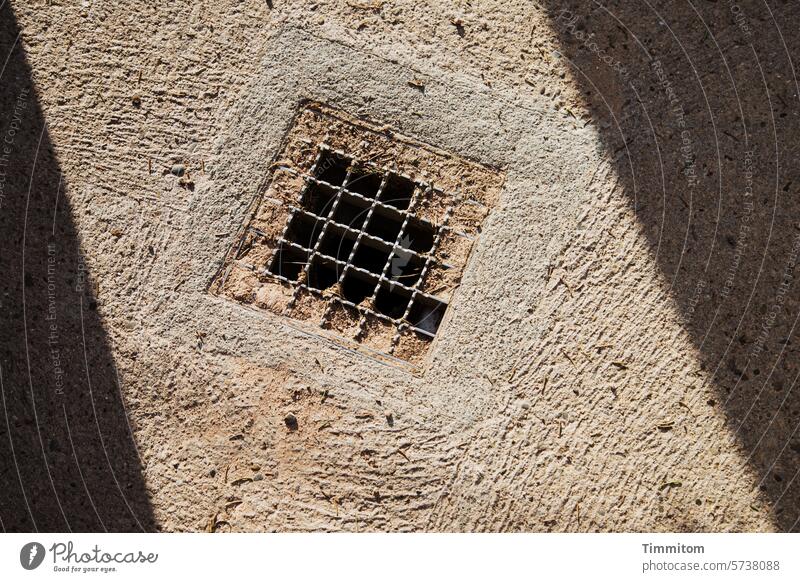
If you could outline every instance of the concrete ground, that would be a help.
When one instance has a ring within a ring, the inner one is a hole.
[[[797,210],[798,85],[792,60],[800,48],[790,30],[799,9],[788,3],[610,3],[486,1],[394,2],[374,0],[134,3],[97,1],[78,3],[11,2],[0,6],[0,139],[2,264],[0,354],[5,423],[0,423],[0,524],[5,530],[342,531],[786,531],[798,528],[800,449],[795,326],[800,311],[794,277],[800,244]],[[460,156],[501,168],[505,180],[499,203],[488,216],[430,355],[417,373],[367,357],[274,315],[207,292],[211,282],[269,180],[271,165],[302,99],[320,101]]]

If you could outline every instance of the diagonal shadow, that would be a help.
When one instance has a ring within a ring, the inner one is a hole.
[[[800,22],[800,7],[797,3],[672,1],[548,1],[547,7],[563,56],[587,104],[616,171],[652,247],[652,251],[718,396],[706,402],[709,407],[723,407],[731,431],[760,479],[756,485],[773,506],[775,524],[783,530],[797,530],[800,517],[800,393],[797,352],[800,341],[800,282],[795,280],[800,242],[800,176],[796,154],[800,141],[799,92],[792,59],[800,55],[791,24]]]
[[[0,455],[0,527],[4,531],[125,531],[154,530],[155,525],[135,444],[125,412],[111,350],[97,309],[66,192],[67,186],[51,145],[12,7],[6,2],[0,2],[0,274]]]

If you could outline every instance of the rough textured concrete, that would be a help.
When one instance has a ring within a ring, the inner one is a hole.
[[[679,81],[693,69],[652,10],[617,8],[607,11],[639,32],[661,56],[687,111],[702,187],[686,186],[680,139],[656,73],[627,30],[601,9],[518,2],[274,2],[174,4],[164,7],[95,2],[82,7],[13,4],[40,105],[66,186],[62,192],[85,260],[140,457],[141,478],[152,515],[139,523],[167,530],[448,530],[620,531],[791,529],[798,514],[791,445],[797,420],[791,360],[780,346],[790,345],[795,299],[786,301],[759,368],[783,367],[762,399],[759,380],[749,375],[734,399],[717,366],[745,375],[749,350],[793,248],[789,220],[777,223],[778,250],[761,241],[771,222],[762,219],[731,294],[721,295],[741,215],[726,206],[743,189],[741,132],[727,81],[709,79],[708,109],[699,88]],[[266,179],[270,163],[301,99],[315,99],[383,124],[462,156],[501,167],[507,176],[500,202],[488,219],[422,377],[366,357],[206,291]],[[695,54],[700,77],[726,74],[691,8],[660,7]],[[755,138],[759,189],[776,186],[770,151],[778,141],[788,164],[796,102],[781,139]],[[759,44],[771,80],[786,102],[797,98],[782,52]],[[749,50],[725,5],[704,14],[730,51]],[[623,63],[641,87],[598,59],[596,46]],[[761,82],[751,62],[737,69],[740,85]],[[763,111],[764,101],[743,89],[751,116]],[[778,190],[795,193],[792,175],[779,170]],[[732,158],[723,184],[715,189],[723,155]],[[597,46],[576,42],[578,30],[596,33]],[[764,45],[779,38],[775,24],[765,21]],[[4,515],[5,528],[30,528],[30,522]],[[681,196],[698,192],[695,205],[681,211]],[[734,136],[726,147],[714,147],[724,130]],[[790,468],[774,479],[774,458]],[[766,202],[757,213],[768,217],[777,204]],[[298,421],[297,431],[285,425],[290,412]],[[771,283],[750,282],[764,270]],[[117,520],[104,528],[137,527]],[[39,204],[52,208],[51,189]]]

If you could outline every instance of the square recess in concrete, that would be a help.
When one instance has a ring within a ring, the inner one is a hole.
[[[318,103],[304,103],[284,141],[264,195],[256,201],[254,211],[210,288],[214,293],[300,321],[360,347],[417,364],[423,360],[446,315],[448,304],[460,281],[471,248],[490,209],[494,206],[502,178],[495,170],[461,158]]]

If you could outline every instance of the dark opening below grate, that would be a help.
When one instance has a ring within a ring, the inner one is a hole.
[[[323,145],[309,174],[304,176],[305,185],[297,206],[291,206],[288,222],[269,266],[269,272],[298,291],[303,289],[324,294],[332,301],[393,324],[399,334],[405,329],[413,330],[422,339],[430,340],[435,336],[447,306],[445,302],[420,290],[418,285],[424,274],[436,260],[433,253],[442,229],[414,214],[415,200],[426,193],[427,186],[388,170],[377,170]],[[289,309],[297,298],[296,292]]]

